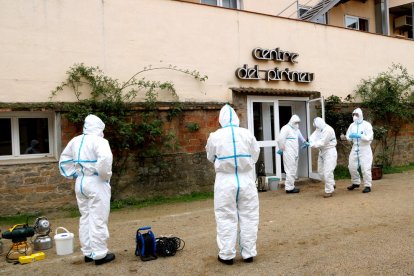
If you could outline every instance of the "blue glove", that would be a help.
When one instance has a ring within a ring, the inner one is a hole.
[[[279,149],[277,152],[277,154],[282,155],[283,153],[283,151]]]
[[[76,172],[72,175],[74,180],[75,179],[78,177],[78,176]]]
[[[309,147],[310,145],[310,143],[305,141],[301,148],[304,149]]]
[[[348,136],[353,139],[360,138],[361,138],[361,135],[357,133],[352,133]]]

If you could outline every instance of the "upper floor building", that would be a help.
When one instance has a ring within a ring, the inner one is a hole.
[[[407,0],[276,0],[263,0],[259,1],[255,0],[185,0],[191,2],[212,5],[261,13],[296,19],[324,24],[375,33],[403,38],[413,39],[413,26],[412,21],[414,10],[414,2]]]

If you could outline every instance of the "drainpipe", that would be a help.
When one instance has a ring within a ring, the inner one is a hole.
[[[412,2],[411,5],[412,19],[414,18],[414,2]],[[414,24],[412,24],[412,38],[410,39],[414,39]]]
[[[298,19],[300,19],[299,10],[299,0],[297,0],[296,3],[297,11],[297,15]]]
[[[389,0],[384,0],[383,3],[383,25],[382,23],[383,30],[383,34],[389,36],[390,36],[390,30],[389,13]]]

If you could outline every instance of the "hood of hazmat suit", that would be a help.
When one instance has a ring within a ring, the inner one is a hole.
[[[361,109],[360,108],[356,108],[353,112],[352,114],[358,114],[357,118],[355,122],[360,124],[361,122],[362,124],[363,118],[363,114]]]
[[[206,147],[207,157],[210,162],[214,163],[216,174],[214,189],[214,206],[217,225],[217,241],[219,249],[219,255],[221,259],[226,260],[233,259],[236,254],[236,246],[238,223],[240,223],[240,247],[242,256],[244,259],[256,256],[256,244],[259,216],[259,206],[257,190],[255,182],[254,167],[259,157],[260,149],[258,144],[255,138],[250,131],[239,126],[239,119],[233,108],[229,104],[222,107],[219,116],[219,122],[222,127],[209,135]]]
[[[299,122],[300,124],[301,119],[300,121],[299,115],[298,117],[295,113],[291,118],[288,123],[292,128],[298,129],[298,127],[297,126]]]
[[[337,144],[335,132],[333,128],[326,124],[324,120],[320,117],[316,117],[313,123],[316,128],[314,132],[311,135],[309,139],[311,147],[317,148],[323,150],[330,148],[334,148]]]
[[[84,134],[95,135],[102,137],[104,137],[103,132],[105,128],[105,125],[102,120],[98,117],[94,115],[88,115],[85,119],[83,130],[83,132]]]
[[[228,105],[224,106],[226,107],[221,108],[219,116],[219,122],[221,126],[222,127],[226,127],[231,126],[238,127],[240,123],[239,119],[236,113],[232,107]]]
[[[316,117],[314,120],[314,124],[315,128],[320,129],[318,130],[322,130],[324,129],[326,125],[325,121],[321,118],[320,117]]]

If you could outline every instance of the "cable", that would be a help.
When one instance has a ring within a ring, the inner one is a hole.
[[[175,255],[177,251],[181,251],[184,248],[185,244],[184,240],[181,239],[177,237],[160,237],[156,238],[156,247],[157,255],[162,257],[173,256]]]
[[[28,241],[25,241],[21,242],[13,243],[12,247],[11,247],[6,256],[6,261],[10,263],[15,263],[15,264],[19,262],[18,260],[18,256],[15,258],[16,257],[11,255],[15,254],[16,255],[23,255],[23,254],[27,256],[30,248],[27,242]]]

